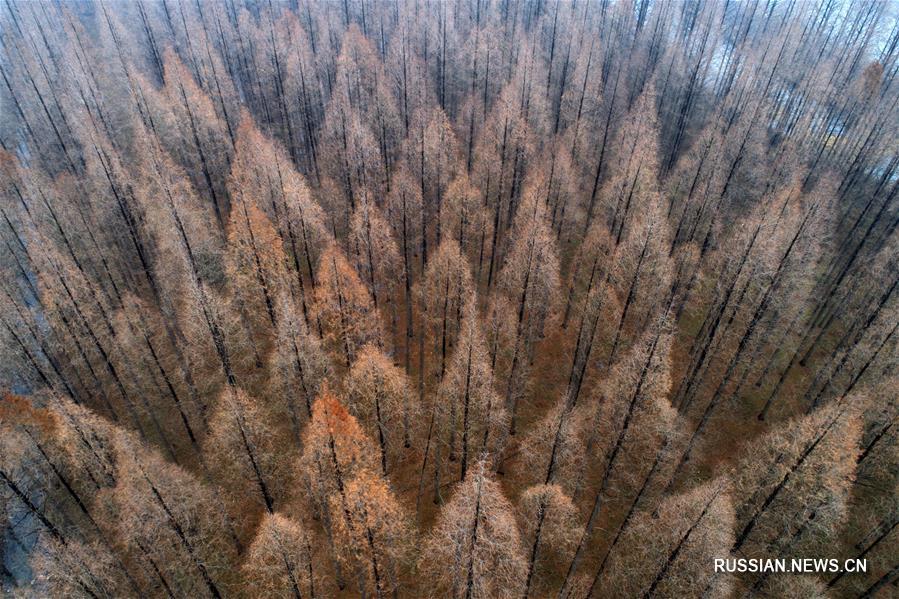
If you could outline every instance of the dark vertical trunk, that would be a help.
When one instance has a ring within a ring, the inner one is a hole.
[[[471,382],[472,354],[474,339],[469,337],[468,344],[468,353],[466,367],[466,376],[463,400],[463,425],[462,448],[462,455],[460,480],[464,480],[467,472],[468,458],[468,452],[469,422]],[[486,426],[490,426],[488,421]]]
[[[475,554],[478,548],[478,534],[481,510],[481,480],[479,479],[478,483],[475,509],[471,532],[471,537],[467,568],[466,591],[465,599],[472,599],[474,588],[474,566]]]
[[[637,403],[640,398],[658,342],[662,333],[662,326],[659,325],[638,379],[635,389],[629,400],[628,408],[612,449],[606,462],[599,488],[596,493],[591,512],[564,580],[560,597],[565,596],[563,592],[567,590],[581,560],[588,541],[592,535],[593,530],[602,505],[602,500],[607,490],[609,481],[618,455],[631,423]]]
[[[145,472],[142,471],[143,478],[150,488],[156,502],[163,511],[173,532],[199,572],[206,587],[215,599],[221,599],[221,595],[219,590],[209,574],[203,561],[196,553],[193,543],[188,539],[182,527],[174,516],[161,494]]]
[[[529,557],[526,580],[523,599],[527,599],[529,595],[530,591],[538,553],[542,530],[546,515],[546,506],[545,501],[541,499],[541,502],[538,508],[538,517],[535,531],[534,538]]]

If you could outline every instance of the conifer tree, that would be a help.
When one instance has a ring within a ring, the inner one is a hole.
[[[338,501],[345,505],[347,483],[362,472],[376,472],[379,466],[376,445],[367,437],[356,419],[350,414],[337,397],[333,395],[327,387],[323,387],[321,394],[313,406],[312,416],[303,432],[303,452],[298,465],[298,475],[307,490],[306,494],[316,513],[323,518],[323,524],[330,540],[335,558],[335,570],[338,586],[345,586],[339,558],[339,548],[334,544],[336,523],[332,520],[329,507],[332,496],[336,496]]]
[[[254,521],[262,512],[273,513],[285,496],[291,477],[291,472],[279,448],[283,446],[283,434],[272,414],[261,402],[251,397],[240,388],[229,389],[223,393],[211,415],[209,430],[204,447],[216,480],[223,482],[233,515],[246,525],[246,530],[251,530]]]
[[[827,588],[842,592],[853,592],[861,594],[884,577],[889,578],[890,571],[894,566],[890,558],[895,552],[897,540],[897,516],[893,499],[897,487],[896,464],[899,457],[895,427],[896,417],[896,402],[889,390],[895,381],[888,379],[879,385],[866,388],[866,407],[862,411],[864,427],[860,442],[860,451],[856,459],[856,475],[849,497],[851,507],[838,535],[843,546],[841,556],[847,559],[867,559],[867,573],[851,577],[848,572],[841,572],[828,577]]]
[[[734,552],[788,555],[804,551],[823,551],[844,519],[849,492],[855,474],[861,425],[857,407],[843,402],[835,403],[770,433],[745,460],[734,480],[734,490],[737,531],[733,547]],[[778,576],[748,575],[740,579],[741,585],[757,590],[766,589]]]
[[[247,576],[247,590],[252,593],[276,597],[316,597],[316,579],[312,549],[312,540],[308,531],[299,523],[279,513],[265,515],[247,552],[247,556],[242,567]]]
[[[118,432],[114,441],[119,462],[119,478],[112,497],[112,518],[120,540],[129,551],[148,555],[173,593],[185,593],[197,596],[220,597],[226,595],[236,566],[234,547],[227,533],[225,518],[212,490],[186,472],[167,463],[128,434]]]
[[[234,288],[234,295],[249,315],[263,317],[250,322],[253,330],[266,331],[277,327],[277,303],[280,296],[289,292],[286,258],[282,248],[282,239],[269,220],[257,205],[255,199],[237,185],[237,190],[232,195],[234,199],[227,227],[227,249],[226,272]]]
[[[632,507],[645,493],[649,485],[658,485],[662,478],[654,478],[658,462],[666,451],[666,439],[674,425],[674,412],[666,398],[670,385],[670,337],[664,321],[659,321],[614,369],[607,384],[600,388],[592,421],[588,425],[583,443],[587,454],[584,466],[596,463],[599,467],[596,473],[600,481],[595,493],[588,519],[565,578],[565,586],[572,583],[590,538],[610,499],[610,489],[617,488],[616,501],[632,498]],[[645,455],[653,455],[656,463],[637,457]],[[590,459],[593,455],[602,456],[595,462]],[[583,484],[583,471],[577,487]]]
[[[425,221],[421,191],[407,171],[404,165],[399,165],[393,172],[390,182],[390,192],[387,196],[385,214],[397,240],[402,261],[402,275],[404,286],[403,303],[405,307],[404,321],[405,325],[405,334],[403,346],[404,363],[407,374],[411,372],[412,341],[415,335],[415,324],[413,320],[414,303],[413,282],[420,279],[427,257],[427,242],[424,233]]]
[[[287,257],[285,267],[288,273],[286,283],[296,304],[302,308],[301,314],[308,323],[316,285],[315,277],[321,255],[331,238],[323,212],[314,199],[305,178],[298,173],[277,143],[265,137],[254,125],[249,115],[245,115],[239,127],[234,160],[231,167],[230,185],[234,188],[232,195],[248,198],[248,202],[264,212],[275,228],[282,248]]]
[[[461,173],[448,184],[441,206],[441,234],[455,239],[472,268],[475,281],[480,281],[479,274],[483,272],[485,259],[487,256],[486,245],[490,240],[492,223],[488,213],[483,206],[481,195],[472,185],[465,173]]]
[[[627,596],[642,597],[698,595],[709,591],[716,596],[725,596],[729,591],[730,583],[726,575],[714,573],[707,565],[714,557],[725,553],[733,540],[734,512],[726,487],[726,482],[714,481],[687,493],[664,499],[654,513],[644,512],[637,516],[625,532],[601,579],[592,583],[589,594],[596,597],[604,589]],[[630,568],[623,567],[625,563],[631,564]]]
[[[385,597],[398,590],[401,574],[414,539],[406,521],[406,517],[385,480],[376,474],[361,470],[346,486],[342,493],[333,494],[330,499],[331,520],[334,524],[334,535],[340,558],[349,571],[356,573],[360,595],[365,596]]]
[[[512,358],[505,396],[506,407],[510,412],[510,433],[515,434],[518,403],[524,391],[523,386],[527,378],[528,368],[533,358],[534,345],[543,334],[546,321],[556,308],[560,283],[558,255],[555,240],[546,221],[546,207],[538,197],[540,182],[532,182],[523,200],[516,217],[514,242],[499,277],[499,286],[513,304],[517,314],[516,331],[512,349]]]
[[[562,575],[561,568],[571,556],[576,547],[579,530],[577,509],[569,497],[556,485],[536,485],[527,489],[522,495],[519,508],[523,535],[526,542],[531,541],[524,595],[538,595],[548,589],[549,581]]]
[[[302,315],[286,295],[280,298],[278,328],[274,348],[270,356],[270,371],[268,403],[274,413],[287,416],[290,421],[295,441],[300,448],[302,424],[312,416],[312,406],[324,383],[331,375],[333,366],[314,330],[310,329]]]
[[[469,307],[462,321],[459,339],[447,372],[437,392],[436,404],[440,442],[445,445],[449,459],[453,461],[460,460],[460,480],[464,480],[471,464],[490,455],[496,459],[503,446],[508,417],[502,401],[495,389],[495,383],[487,349],[474,308]],[[435,466],[439,474],[442,466],[440,458],[435,460]]]
[[[411,434],[409,427],[418,423],[419,414],[410,383],[402,370],[394,366],[386,355],[372,345],[366,345],[360,351],[345,380],[347,404],[351,413],[364,424],[370,438],[378,439],[382,475],[386,475],[390,464],[394,464],[401,454],[400,449],[408,445]]]
[[[486,463],[480,462],[473,466],[455,494],[441,511],[440,516],[423,549],[422,569],[429,575],[434,591],[453,597],[469,597],[490,596],[508,593],[517,595],[523,587],[526,573],[527,563],[511,505],[495,482],[489,477]]]
[[[428,265],[418,289],[418,294],[421,304],[421,317],[422,325],[419,335],[419,360],[420,376],[425,376],[428,382],[435,378],[439,383],[445,375],[451,353],[457,342],[463,316],[469,308],[465,307],[473,300],[473,285],[469,266],[455,240],[446,237],[429,260]],[[424,343],[425,338],[431,341],[428,349],[432,354],[434,359],[429,362],[426,358]]]
[[[337,246],[332,244],[322,255],[317,276],[315,315],[322,327],[324,343],[337,363],[349,367],[361,347],[368,343],[383,343],[380,319],[371,297],[358,275]]]
[[[226,180],[233,151],[233,140],[228,132],[228,125],[216,112],[213,103],[205,92],[197,86],[193,77],[176,54],[170,50],[163,53],[165,87],[161,95],[147,94],[147,98],[151,99],[151,113],[157,111],[162,114],[155,115],[154,122],[164,147],[181,162],[184,167],[192,176],[195,187],[207,200],[215,213],[219,225],[223,230],[230,207],[230,202],[226,184]],[[142,86],[145,94],[149,86]],[[164,122],[166,129],[161,128]]]
[[[366,195],[362,197],[351,219],[349,235],[349,243],[357,270],[368,288],[374,303],[375,310],[382,310],[388,314],[394,339],[396,337],[398,316],[396,306],[400,295],[399,290],[403,275],[402,262],[397,245],[381,212]]]

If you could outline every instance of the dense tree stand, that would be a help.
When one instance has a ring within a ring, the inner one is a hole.
[[[0,28],[0,594],[18,597],[419,598],[886,597],[899,586],[899,401],[896,396],[899,356],[899,10],[883,0],[134,0],[1,0]],[[780,572],[732,566],[740,560],[808,558],[866,561],[866,571]]]

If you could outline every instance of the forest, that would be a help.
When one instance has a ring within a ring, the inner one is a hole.
[[[2,0],[0,15],[0,595],[19,598],[553,598],[894,598],[899,592],[899,104],[899,3],[878,0]],[[825,558],[865,564],[864,571],[720,571],[715,560]]]

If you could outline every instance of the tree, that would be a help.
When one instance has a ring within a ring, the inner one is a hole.
[[[278,297],[289,294],[285,254],[282,250],[282,240],[264,214],[243,193],[234,193],[231,213],[228,223],[228,233],[226,271],[233,289],[232,293],[241,313],[245,314],[257,346],[265,348],[278,325]]]
[[[615,239],[616,249],[613,266],[609,269],[609,281],[616,293],[621,310],[618,316],[609,357],[609,364],[614,363],[620,349],[637,340],[650,323],[668,310],[671,298],[664,296],[660,297],[651,290],[661,283],[661,289],[671,289],[672,264],[667,251],[668,230],[657,201],[651,201],[641,213],[635,209],[631,217],[631,229],[625,237],[621,237],[621,229],[616,236],[614,226],[610,233]]]
[[[413,124],[405,143],[406,161],[411,173],[419,179],[424,204],[429,215],[429,220],[435,224],[432,235],[436,246],[440,244],[443,238],[441,227],[442,221],[442,206],[447,187],[456,175],[458,164],[458,147],[452,127],[444,111],[438,108],[424,110],[413,116]]]
[[[840,556],[845,559],[866,559],[867,573],[852,577],[846,572],[837,573],[827,580],[827,588],[860,594],[888,579],[894,565],[890,557],[895,551],[897,540],[897,515],[893,499],[897,485],[897,470],[895,466],[899,457],[895,427],[897,403],[888,390],[895,381],[888,379],[878,385],[865,389],[866,397],[854,397],[855,401],[864,400],[866,406],[862,410],[864,428],[860,441],[861,450],[856,459],[856,475],[848,500],[850,508],[838,536],[843,548]]]
[[[334,494],[330,497],[331,520],[334,524],[334,535],[340,558],[349,569],[357,573],[360,594],[366,597],[370,593],[377,597],[384,597],[397,590],[400,583],[400,575],[408,558],[408,554],[414,539],[406,521],[406,517],[385,480],[375,474],[362,470],[348,483],[342,493]]]
[[[342,194],[350,204],[350,210],[354,210],[363,194],[382,195],[386,171],[376,137],[367,125],[368,121],[361,112],[363,85],[359,79],[360,75],[369,73],[368,69],[355,70],[350,64],[354,51],[372,53],[367,41],[355,31],[347,31],[338,61],[334,87],[328,104],[322,129],[324,159],[322,163],[326,168],[326,173],[340,185]]]
[[[100,490],[114,485],[116,473],[116,459],[113,448],[111,436],[114,430],[107,421],[98,416],[89,409],[74,402],[71,398],[57,394],[48,394],[45,398],[46,406],[37,420],[48,417],[53,426],[49,430],[52,440],[45,448],[48,453],[73,474],[70,480],[73,484],[85,485],[88,489]],[[28,412],[21,410],[23,416]]]
[[[594,185],[587,211],[586,231],[592,226],[597,198],[601,197],[609,228],[616,240],[616,244],[620,243],[628,228],[630,217],[644,213],[649,208],[660,203],[657,197],[656,175],[659,171],[658,160],[658,128],[655,92],[651,83],[629,111],[611,144],[611,150],[615,159],[614,173],[599,190]],[[597,169],[597,183],[601,168],[601,163]]]
[[[647,597],[696,595],[711,591],[714,595],[727,594],[730,586],[727,576],[717,576],[706,564],[716,556],[725,554],[733,539],[734,511],[726,487],[726,481],[714,481],[687,493],[664,499],[655,513],[644,512],[637,516],[625,532],[602,579],[591,587],[591,593],[603,588],[627,596]],[[629,569],[623,564],[632,564]]]
[[[232,196],[248,198],[248,203],[263,211],[276,229],[279,240],[271,238],[270,243],[280,242],[266,250],[276,252],[275,247],[283,248],[286,258],[287,279],[284,283],[290,291],[292,299],[302,307],[302,315],[310,325],[309,313],[316,285],[315,277],[322,253],[333,238],[327,228],[324,213],[314,199],[305,178],[296,171],[282,149],[273,141],[265,137],[254,125],[251,116],[244,114],[239,128],[229,182]]]
[[[162,152],[162,148],[149,144],[141,170],[141,186],[135,196],[147,219],[147,226],[157,245],[158,258],[154,268],[164,299],[162,309],[168,318],[175,318],[181,329],[179,339],[186,347],[182,353],[196,372],[195,381],[200,393],[217,393],[217,387],[223,383],[234,384],[237,375],[235,356],[248,354],[234,346],[241,343],[226,337],[217,307],[218,299],[209,287],[211,283],[220,284],[222,269],[218,236],[209,233],[215,230],[210,213],[184,178],[178,176],[179,170]],[[165,210],[153,210],[154,198],[162,198]]]
[[[515,435],[518,404],[533,356],[534,344],[543,334],[546,320],[555,311],[560,283],[558,255],[554,237],[547,224],[545,206],[538,198],[539,183],[532,183],[532,187],[526,192],[516,217],[514,242],[499,277],[499,286],[513,303],[517,312],[516,332],[512,352],[513,356],[506,388],[506,406],[510,413],[510,433]]]
[[[592,405],[582,404],[577,407],[571,407],[563,397],[538,421],[531,427],[521,441],[522,453],[522,462],[530,475],[528,480],[535,485],[544,484],[558,484],[566,495],[570,495],[579,490],[581,477],[586,467],[584,463],[588,456],[587,448],[583,442],[593,421],[594,410]]]
[[[418,279],[424,271],[424,267],[427,257],[427,241],[424,233],[425,221],[421,191],[407,171],[403,164],[394,170],[390,183],[390,191],[386,200],[386,217],[394,232],[394,237],[399,240],[399,247],[402,259],[404,291],[403,300],[405,307],[404,363],[407,374],[411,374],[411,346],[414,335],[413,308],[413,281]]]
[[[601,121],[596,117],[603,108],[603,76],[609,69],[602,63],[604,54],[596,42],[596,36],[591,36],[589,46],[581,45],[582,50],[573,57],[571,68],[571,79],[575,84],[564,87],[557,101],[557,128],[565,131],[565,136],[570,140],[572,157],[580,158],[579,148],[584,148],[595,139],[602,139]],[[587,32],[591,29],[586,23],[583,30]]]
[[[360,351],[345,380],[346,399],[350,412],[363,423],[369,436],[378,440],[382,474],[387,475],[389,463],[396,463],[400,447],[408,447],[411,435],[409,428],[413,422],[418,423],[418,411],[409,381],[402,370],[394,366],[386,355],[372,345],[366,345]]]
[[[224,229],[225,221],[230,208],[230,201],[226,186],[226,180],[233,149],[227,125],[217,114],[211,100],[196,84],[194,79],[174,52],[169,50],[164,53],[164,80],[166,84],[161,95],[148,93],[149,85],[140,85],[153,110],[156,130],[165,148],[181,162],[187,172],[192,173],[194,185],[211,203],[220,227]]]
[[[286,414],[290,421],[298,448],[301,448],[301,432],[303,423],[311,418],[313,402],[319,394],[324,383],[331,375],[333,367],[319,339],[308,325],[291,300],[282,295],[280,303],[277,335],[274,349],[270,355],[269,404],[275,413]]]
[[[417,291],[420,299],[422,325],[419,337],[419,359],[420,377],[426,376],[428,380],[435,379],[440,382],[445,374],[450,353],[456,346],[463,316],[469,308],[465,307],[473,302],[473,284],[468,263],[462,255],[455,240],[446,237],[431,258]],[[436,364],[428,368],[425,367],[424,339],[432,340],[435,358],[439,356]]]
[[[897,334],[896,315],[899,308],[895,293],[899,280],[894,280],[890,287],[873,298],[864,300],[853,315],[852,321],[843,336],[828,356],[826,361],[807,390],[804,399],[810,401],[808,411],[812,411],[830,396],[836,382],[843,380],[844,384],[838,398],[843,399],[852,392],[869,371],[875,372],[884,366],[896,350]],[[870,265],[872,275],[880,277],[884,269],[892,269],[894,265],[887,247],[886,254]],[[817,388],[817,383],[823,379],[825,383]]]
[[[307,489],[307,496],[317,514],[323,518],[323,524],[331,542],[336,560],[339,548],[334,543],[336,524],[331,520],[329,507],[330,498],[336,495],[341,502],[346,502],[346,485],[362,471],[374,472],[378,469],[377,450],[372,440],[366,436],[358,422],[327,388],[323,387],[321,394],[313,406],[312,416],[303,432],[303,452],[298,465],[298,474]],[[335,567],[338,586],[344,586],[340,562],[336,561]]]
[[[207,423],[207,406],[204,399],[200,397],[190,372],[186,370],[176,345],[161,322],[165,317],[152,309],[152,303],[144,302],[129,294],[122,297],[122,305],[113,316],[113,323],[119,343],[120,350],[128,363],[137,365],[132,380],[143,398],[144,408],[156,417],[162,430],[168,433],[159,440],[168,448],[169,454],[176,463],[183,461],[193,464],[203,465],[198,436]]]
[[[250,592],[275,597],[315,597],[316,577],[314,573],[311,541],[309,532],[299,523],[279,513],[265,515],[248,550],[246,560],[242,567],[247,577],[247,587]]]
[[[666,399],[670,384],[670,349],[671,337],[664,320],[660,320],[613,370],[607,383],[600,389],[593,420],[588,427],[586,437],[583,441],[588,457],[596,451],[600,482],[595,494],[590,514],[565,578],[565,586],[573,583],[573,579],[604,506],[608,507],[610,488],[617,488],[615,502],[634,497],[631,506],[635,505],[644,494],[648,485],[657,484],[653,479],[659,458],[666,450],[666,440],[674,425],[674,411]],[[655,465],[639,456],[654,455],[657,459]]]
[[[466,175],[462,172],[449,184],[442,202],[440,228],[442,235],[454,238],[475,273],[474,280],[480,281],[487,250],[486,245],[490,240],[492,223],[488,212],[484,209],[479,191],[474,188]]]
[[[516,325],[517,315],[511,302],[504,296],[497,294],[490,300],[485,317],[484,328],[485,338],[487,342],[491,365],[496,375],[500,376],[504,368],[508,368],[511,363],[517,329]]]
[[[492,287],[495,276],[502,264],[499,253],[501,238],[511,224],[511,217],[515,212],[515,202],[518,178],[524,167],[523,159],[529,152],[529,132],[520,110],[521,104],[511,87],[507,86],[486,122],[475,145],[475,151],[477,170],[472,178],[479,189],[483,190],[486,205],[492,212],[493,224],[486,284],[488,288]]]
[[[469,306],[461,323],[461,329],[450,365],[437,391],[436,406],[439,441],[446,446],[451,460],[460,459],[460,480],[464,480],[468,472],[469,464],[479,460],[496,459],[502,450],[508,416],[500,397],[496,392],[486,344],[473,306]],[[442,465],[439,456],[435,461],[438,482]]]
[[[126,433],[117,432],[114,441],[119,462],[119,477],[112,496],[112,512],[109,516],[121,542],[129,552],[145,554],[151,559],[173,593],[186,593],[195,596],[220,597],[227,593],[236,564],[234,549],[228,534],[224,515],[212,491],[186,472],[165,462]]]
[[[284,431],[273,418],[273,414],[263,405],[241,389],[228,388],[223,392],[210,418],[209,430],[204,447],[216,480],[221,481],[227,490],[226,495],[229,499],[231,512],[246,524],[245,536],[251,531],[256,519],[264,512],[273,513],[285,496],[291,477],[289,463],[278,450],[284,443]]]
[[[611,283],[614,264],[614,249],[609,233],[604,224],[596,223],[582,243],[574,260],[574,270],[570,276],[562,324],[563,329],[567,327],[572,314],[580,315],[575,341],[567,391],[567,402],[573,406],[577,404],[590,363],[594,348],[602,343],[602,335],[610,332],[599,326],[600,322],[616,315],[620,309],[619,302]]]
[[[573,158],[569,150],[562,142],[561,138],[557,138],[552,144],[547,146],[540,162],[544,164],[549,164],[549,173],[546,179],[547,202],[551,209],[550,214],[550,228],[556,232],[557,238],[561,241],[563,237],[563,233],[567,233],[570,239],[570,232],[577,229],[577,224],[581,219],[581,213],[579,205],[580,193],[578,186],[578,178]]]
[[[365,195],[360,200],[350,222],[349,243],[357,270],[372,296],[375,310],[379,310],[379,306],[390,310],[390,320],[394,338],[396,337],[398,316],[396,306],[399,301],[399,290],[403,275],[403,267],[397,244],[380,210]]]
[[[379,316],[374,306],[370,295],[353,268],[336,245],[332,244],[323,254],[317,276],[316,299],[314,312],[322,327],[325,345],[338,362],[343,362],[348,368],[361,347],[370,342],[383,343]]]
[[[77,262],[59,251],[46,239],[45,251],[38,264],[38,286],[51,325],[58,328],[60,338],[70,340],[80,360],[79,366],[84,369],[82,377],[91,377],[97,386],[97,393],[102,400],[110,418],[117,422],[125,412],[132,425],[144,436],[148,434],[138,412],[138,395],[133,383],[135,377],[127,376],[133,365],[122,361],[115,330],[112,323],[110,306],[100,296],[97,289],[85,275]],[[163,434],[154,413],[150,412],[148,416],[156,434],[162,440]]]
[[[2,377],[7,387],[14,388],[17,384],[35,388],[46,387],[83,397],[84,393],[80,383],[73,374],[64,372],[65,365],[60,363],[50,351],[49,335],[41,335],[38,330],[36,316],[27,306],[24,294],[19,294],[16,289],[4,284],[0,291],[0,308],[4,312],[0,322],[0,333],[4,337]],[[17,254],[10,252],[10,256],[20,272],[24,273],[22,261]],[[36,289],[29,285],[29,292],[36,294]]]
[[[322,117],[323,103],[319,80],[321,74],[315,63],[315,32],[309,27],[304,27],[299,17],[292,12],[285,11],[275,25],[272,46],[283,44],[289,49],[284,56],[280,71],[276,68],[275,72],[281,87],[281,100],[285,108],[285,121],[303,124],[295,126],[294,136],[302,141],[306,167],[303,171],[318,180],[320,176],[319,157],[319,145],[314,132]],[[293,147],[292,142],[287,143],[288,150]],[[291,150],[293,157],[296,151]]]
[[[115,456],[109,446],[113,430],[109,424],[63,396],[49,394],[41,398],[49,404],[40,408],[31,400],[12,395],[4,396],[2,406],[3,426],[11,444],[15,442],[21,455],[20,463],[7,462],[7,472],[20,468],[24,470],[23,476],[37,480],[52,480],[64,493],[46,501],[43,507],[46,511],[57,510],[66,518],[84,518],[92,533],[100,533],[91,506],[98,493],[113,486],[116,472]],[[12,456],[12,445],[7,449]]]
[[[380,75],[380,69],[379,58],[373,45],[359,26],[348,26],[341,42],[340,54],[336,61],[335,72],[336,88],[341,91],[331,92],[335,95],[342,93],[346,95],[351,106],[360,110],[371,110],[379,100],[374,96],[378,89],[377,80]]]
[[[302,475],[311,483],[319,501],[324,505],[331,493],[337,491],[360,469],[377,470],[377,451],[370,451],[374,446],[372,440],[366,436],[358,422],[343,405],[327,388],[323,388],[322,393],[313,405],[313,416],[303,433],[303,454],[300,462]]]
[[[113,458],[106,452],[87,446],[88,451],[84,451],[85,442],[72,445],[72,451],[67,453],[67,442],[75,434],[108,438],[111,432],[102,422],[98,422],[60,398],[56,407],[79,420],[68,419],[54,409],[35,407],[29,400],[6,394],[0,404],[0,438],[5,459],[0,462],[0,480],[3,484],[0,495],[11,516],[16,514],[18,534],[35,537],[35,546],[31,552],[32,567],[52,590],[98,596],[107,593],[138,593],[137,570],[126,567],[107,530],[101,527],[101,514],[94,501],[101,490],[110,488],[111,482],[100,474],[111,476]]]
[[[427,572],[433,591],[454,597],[477,597],[519,593],[525,578],[527,565],[521,540],[509,501],[504,497],[496,482],[489,478],[487,463],[479,462],[470,471],[454,495],[441,511],[437,522],[423,548],[421,567]]]
[[[43,542],[38,550],[34,551],[31,564],[37,574],[37,582],[47,589],[49,593],[71,596],[104,596],[129,595],[134,592],[122,575],[116,560],[105,547],[96,543],[87,543],[74,540],[67,542],[55,541],[51,539]],[[154,587],[148,587],[148,591]]]
[[[533,591],[537,594],[551,590],[548,583],[565,573],[560,570],[571,557],[576,547],[580,532],[576,507],[571,500],[558,485],[536,485],[525,490],[520,499],[519,516],[524,539],[531,542],[524,595],[526,598]]]
[[[786,555],[801,551],[823,550],[844,518],[848,496],[856,467],[858,441],[861,430],[857,408],[840,401],[772,432],[753,449],[753,454],[745,459],[734,479],[734,490],[737,532],[732,550],[747,554]],[[778,577],[746,575],[739,582],[746,587],[763,589]]]
[[[765,327],[768,314],[778,310],[781,317],[799,318],[799,312],[791,305],[793,301],[801,307],[807,287],[803,276],[796,276],[816,260],[819,250],[819,240],[829,226],[829,190],[817,191],[804,201],[797,201],[800,197],[798,183],[782,192],[785,197],[775,199],[781,206],[776,218],[770,225],[773,229],[767,240],[758,244],[758,255],[750,258],[758,261],[750,264],[752,280],[742,283],[740,294],[741,302],[721,328],[718,350],[710,359],[730,356],[706,409],[707,414],[715,407],[736,373],[741,372],[733,391],[739,391],[749,374],[750,367],[744,364],[748,357],[752,361],[762,352],[767,331]],[[705,377],[711,382],[717,380],[710,374]],[[767,407],[759,415],[764,418]],[[754,278],[754,271],[761,271]],[[735,325],[733,329],[728,328],[731,323]]]

